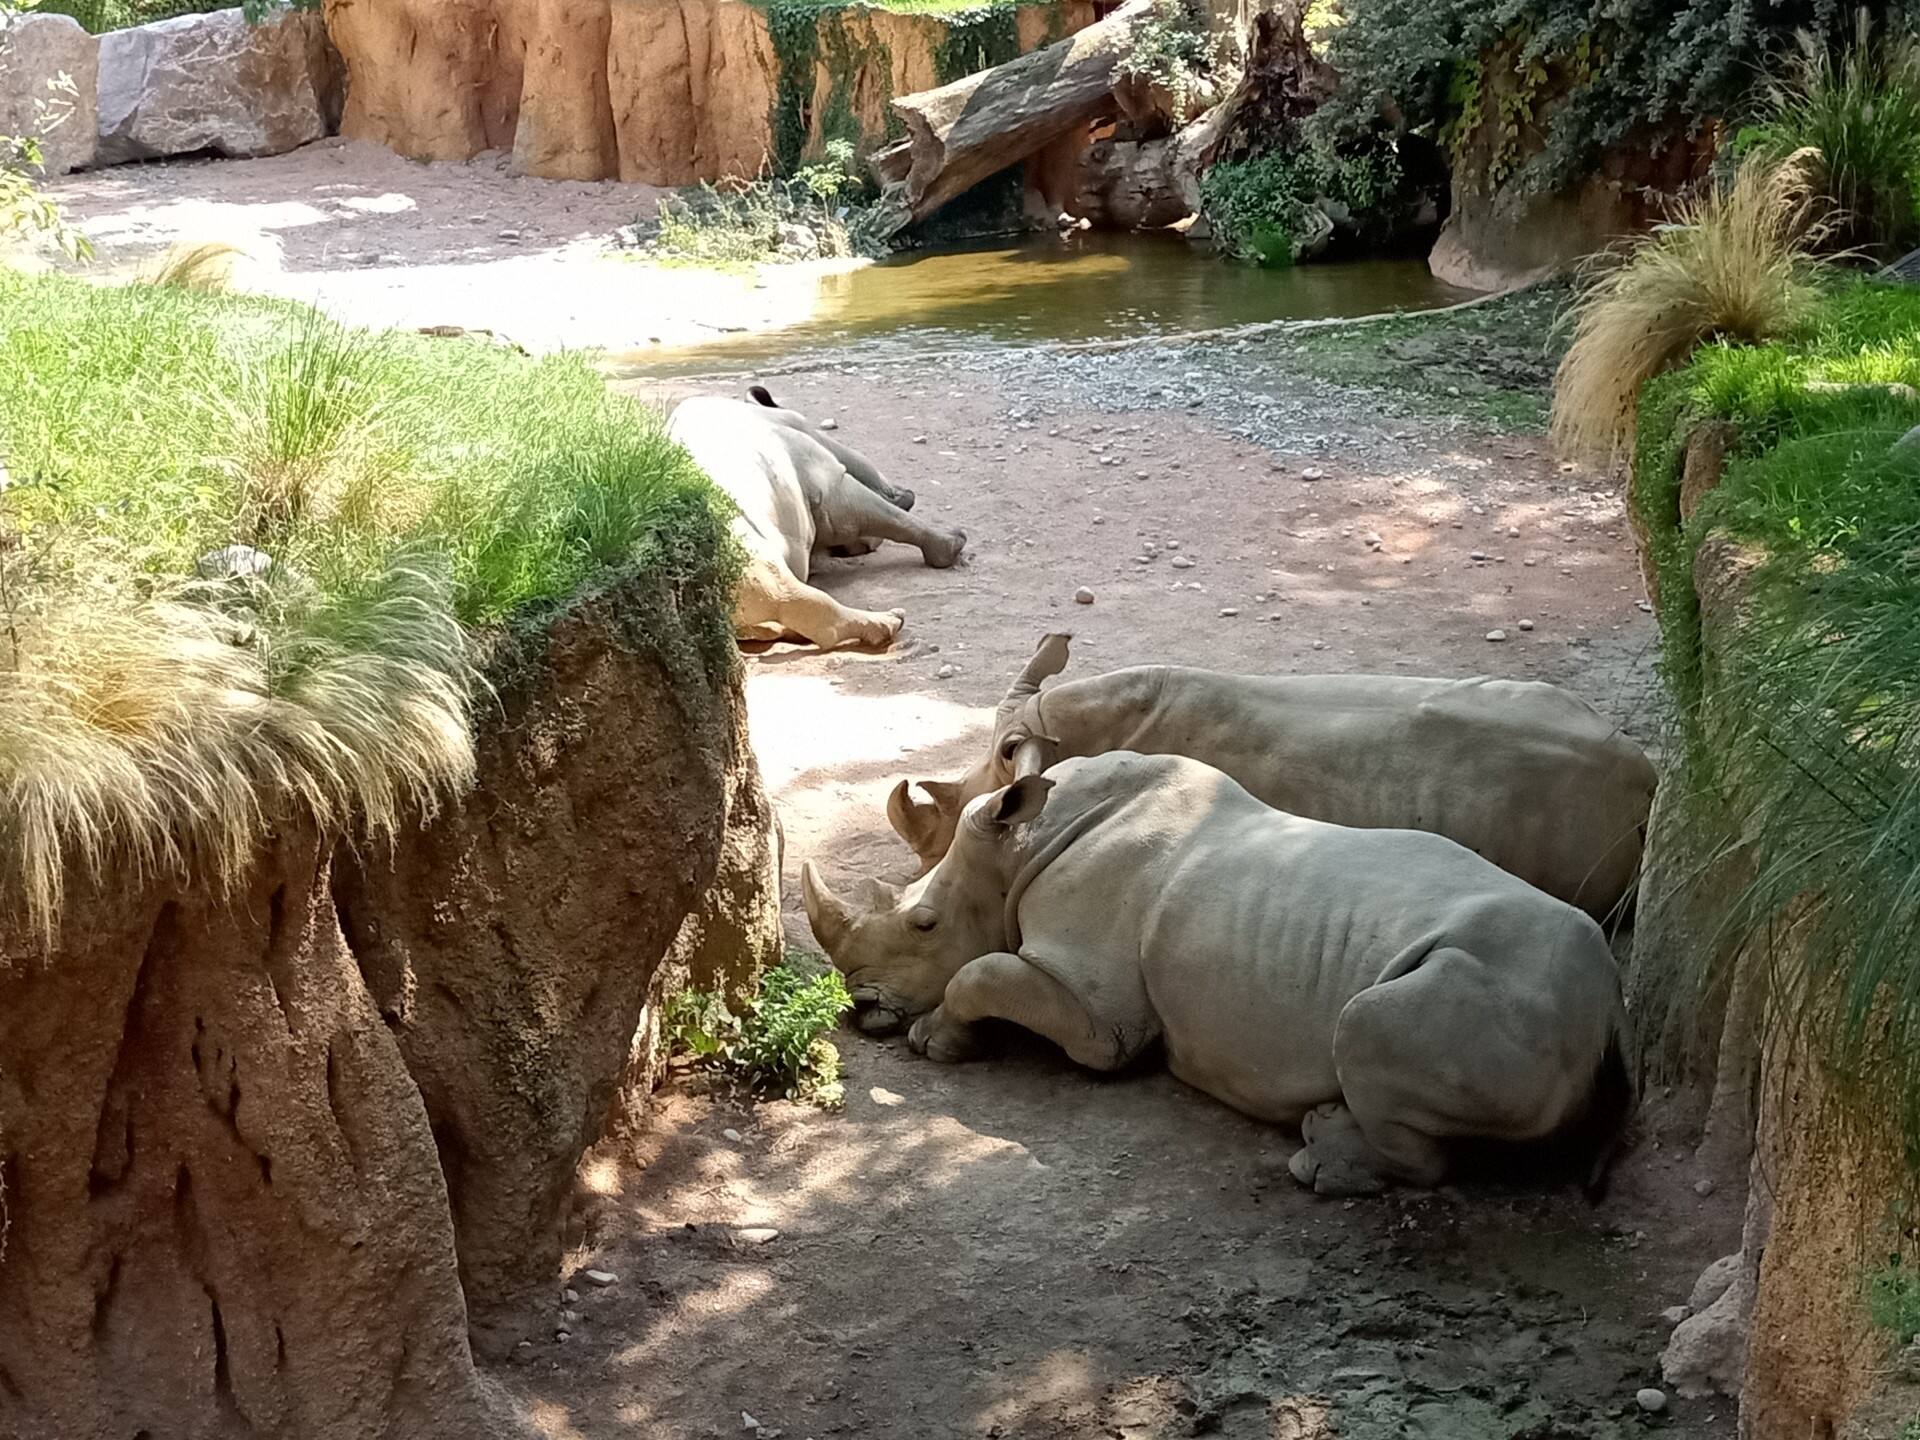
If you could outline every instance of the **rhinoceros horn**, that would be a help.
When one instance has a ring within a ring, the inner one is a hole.
[[[1068,662],[1070,635],[1065,633],[1050,633],[1042,638],[1036,650],[1010,688],[996,711],[995,726],[996,737],[1019,712],[1028,700],[1038,693],[1042,681],[1061,672]]]
[[[801,875],[803,903],[815,936],[831,956],[842,944],[852,923],[853,916],[847,903],[828,886],[811,860],[803,864]]]
[[[902,780],[893,788],[887,803],[887,815],[894,829],[922,860],[924,868],[930,869],[945,852],[961,802],[961,784],[934,780],[917,782],[930,799],[921,802],[912,795],[912,782]]]

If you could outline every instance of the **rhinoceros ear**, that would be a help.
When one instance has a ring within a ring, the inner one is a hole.
[[[1003,826],[1025,823],[1038,816],[1044,807],[1048,794],[1057,782],[1040,775],[1029,775],[1019,779],[988,801],[988,814],[995,824]]]
[[[843,942],[851,925],[852,917],[848,906],[823,880],[813,862],[808,861],[803,864],[801,875],[803,904],[816,937],[831,956]]]
[[[939,781],[921,781],[920,786],[930,798],[929,802],[917,801],[912,794],[912,782],[901,781],[892,789],[887,804],[887,814],[892,827],[929,869],[943,857],[945,847],[942,841],[950,835],[952,823],[960,808],[960,784]]]

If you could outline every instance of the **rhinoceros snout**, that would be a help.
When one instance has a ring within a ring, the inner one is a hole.
[[[906,1019],[902,1013],[873,994],[864,994],[856,991],[852,994],[855,1024],[863,1033],[879,1036],[893,1033],[900,1029]]]

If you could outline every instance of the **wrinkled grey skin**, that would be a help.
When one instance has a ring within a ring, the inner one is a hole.
[[[907,513],[913,494],[886,482],[871,462],[792,410],[703,395],[684,400],[671,415],[667,429],[736,505],[733,532],[746,551],[747,565],[735,597],[735,633],[749,640],[801,639],[829,649],[846,644],[889,645],[903,624],[902,613],[853,610],[808,583],[815,551],[862,554],[888,539],[919,547],[928,565],[943,569],[957,562],[967,542],[963,531],[940,531]]]
[[[1077,1062],[1103,1071],[1126,1065],[1158,1040],[1175,1076],[1255,1118],[1302,1127],[1304,1146],[1290,1164],[1295,1178],[1324,1194],[1369,1194],[1391,1183],[1438,1184],[1459,1140],[1540,1141],[1574,1125],[1597,1126],[1607,1147],[1630,1107],[1618,972],[1597,922],[1445,839],[1424,832],[1331,826],[1269,809],[1225,774],[1187,758],[1118,752],[1067,761],[969,803],[947,855],[922,878],[900,889],[874,883],[856,900],[836,895],[809,862],[802,887],[813,930],[847,980],[869,1029],[913,1016],[912,1047],[939,1062],[970,1058],[979,1021],[1007,1019],[1055,1041]]]
[[[960,812],[968,801],[1064,758],[1119,749],[1192,757],[1223,770],[1267,804],[1302,817],[1359,827],[1419,829],[1446,836],[1536,886],[1603,919],[1615,914],[1634,884],[1657,773],[1642,750],[1584,702],[1547,683],[1487,679],[1447,680],[1384,675],[1241,676],[1184,667],[1133,667],[1040,689],[1067,664],[1069,636],[1048,635],[1001,702],[987,754],[956,782],[921,781],[922,801],[903,780],[888,799],[889,821],[928,867],[945,854]]]

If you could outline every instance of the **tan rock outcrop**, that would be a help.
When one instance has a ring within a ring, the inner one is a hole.
[[[44,174],[54,177],[93,164],[98,144],[99,41],[69,16],[28,13],[0,15],[0,136],[35,137],[39,142]]]
[[[98,163],[105,165],[205,151],[236,158],[281,154],[332,133],[337,59],[318,16],[285,11],[255,25],[236,8],[204,14],[192,14],[108,33],[99,38]]]
[[[368,1435],[451,1440],[525,1434],[472,1365],[445,1188],[422,1101],[346,950],[329,895],[330,841],[307,831],[287,834],[226,899],[162,885],[72,896],[54,953],[0,921],[0,1436],[10,1440],[124,1440],[131,1436],[289,1435],[308,1440],[361,1440]]]
[[[413,159],[464,160],[489,149],[510,149],[523,172],[553,178],[625,180],[666,186],[760,174],[775,154],[774,113],[782,79],[765,8],[739,0],[325,0],[326,22],[351,74],[342,134],[384,144]],[[943,18],[850,6],[821,11],[805,116],[807,152],[851,126],[869,147],[886,135],[890,99],[938,84],[936,56],[950,29]],[[1053,0],[1021,7],[1014,22],[1023,49],[1091,24],[1091,0]]]
[[[493,1318],[555,1280],[575,1168],[605,1127],[651,984],[691,915],[752,917],[752,907],[779,903],[759,889],[769,877],[738,857],[722,894],[703,904],[727,849],[730,801],[749,828],[764,797],[744,735],[737,661],[731,652],[704,664],[692,652],[657,581],[640,577],[570,603],[530,641],[505,642],[488,667],[495,698],[479,725],[477,792],[383,855],[342,866],[334,888],[348,945],[421,1093],[446,1176],[460,1270],[478,1345],[494,1353]],[[716,933],[712,970],[750,983],[763,953],[723,953]]]

